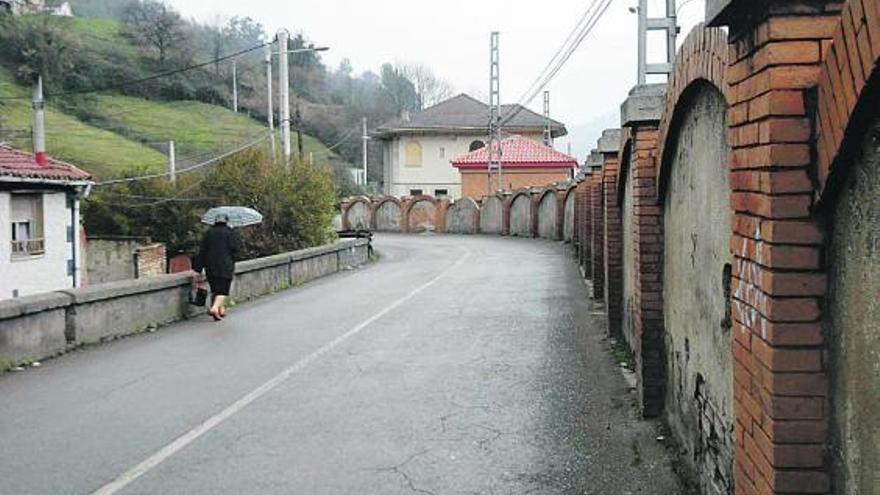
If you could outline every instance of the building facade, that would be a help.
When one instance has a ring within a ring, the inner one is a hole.
[[[571,179],[578,165],[576,158],[563,154],[530,137],[520,136],[511,136],[501,141],[502,171],[502,189],[515,190],[531,187],[543,187],[550,184]],[[494,194],[488,171],[488,149],[482,148],[452,159],[452,168],[460,175],[462,196],[477,199]]]
[[[420,112],[387,123],[377,129],[373,135],[384,142],[384,180],[383,191],[386,195],[399,196],[413,196],[422,194],[455,199],[463,196],[462,175],[450,163],[453,159],[484,147],[488,140],[487,130],[489,106],[467,95],[462,94]],[[504,127],[505,132],[514,133],[537,142],[542,141],[545,119],[541,116],[520,106],[504,105],[501,116],[515,114]],[[552,137],[558,137],[567,134],[563,124],[550,120]]]
[[[32,155],[0,145],[0,221],[3,225],[0,232],[0,299],[9,298],[81,286],[85,275],[83,250],[80,241],[82,236],[80,222],[80,199],[87,191],[91,183],[87,173],[69,164],[50,159],[45,166],[37,165]]]

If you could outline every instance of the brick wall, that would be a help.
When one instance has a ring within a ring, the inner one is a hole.
[[[167,263],[166,248],[164,244],[158,243],[150,245],[136,248],[134,254],[136,270],[136,278],[143,278],[167,274]]]
[[[578,234],[579,240],[579,264],[582,268],[585,276],[589,279],[592,275],[591,254],[591,228],[592,224],[591,209],[591,187],[590,176],[586,176],[578,186],[577,192],[579,204],[579,230]]]

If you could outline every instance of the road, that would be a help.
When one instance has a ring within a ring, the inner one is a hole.
[[[638,419],[627,384],[608,351],[600,309],[589,298],[566,246],[548,241],[486,237],[382,235],[376,241],[380,262],[236,307],[224,322],[214,323],[205,318],[173,325],[158,331],[76,351],[26,371],[0,375],[0,494],[571,494],[679,494],[668,452],[656,439],[658,426]]]

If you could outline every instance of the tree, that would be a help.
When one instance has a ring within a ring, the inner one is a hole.
[[[48,15],[14,17],[10,16],[0,16],[0,48],[7,62],[12,62],[16,64],[15,68],[17,77],[26,84],[32,84],[40,74],[45,77],[48,88],[61,86],[76,64],[77,53],[81,53],[77,41],[66,28],[64,20]]]
[[[184,22],[178,13],[161,2],[154,0],[132,0],[125,9],[124,18],[127,28],[127,34],[132,38],[148,45],[156,50],[160,65],[165,65],[171,51],[185,44],[187,37]]]
[[[381,79],[384,90],[390,99],[398,115],[404,112],[419,110],[418,95],[413,84],[400,70],[388,62],[381,67]]]
[[[454,91],[451,85],[445,80],[437,76],[430,67],[420,63],[405,63],[400,65],[400,71],[413,85],[418,96],[419,110],[432,106],[445,100],[453,96]]]

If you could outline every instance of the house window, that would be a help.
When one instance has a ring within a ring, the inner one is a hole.
[[[446,189],[435,189],[434,192],[434,196],[437,198],[441,198],[448,197],[448,190]]]
[[[40,255],[44,253],[44,239],[43,198],[42,194],[12,194],[11,199],[11,223],[12,255],[16,257]]]
[[[422,147],[418,142],[412,141],[406,144],[405,151],[405,166],[410,167],[422,167]]]
[[[410,196],[419,196],[423,194],[423,190],[421,189],[411,189],[410,192]]]
[[[485,143],[480,140],[476,140],[470,143],[469,150],[471,152],[481,149],[485,147]]]
[[[440,157],[441,159],[445,158],[446,154],[446,150],[445,147],[440,147],[439,152],[440,150]]]

